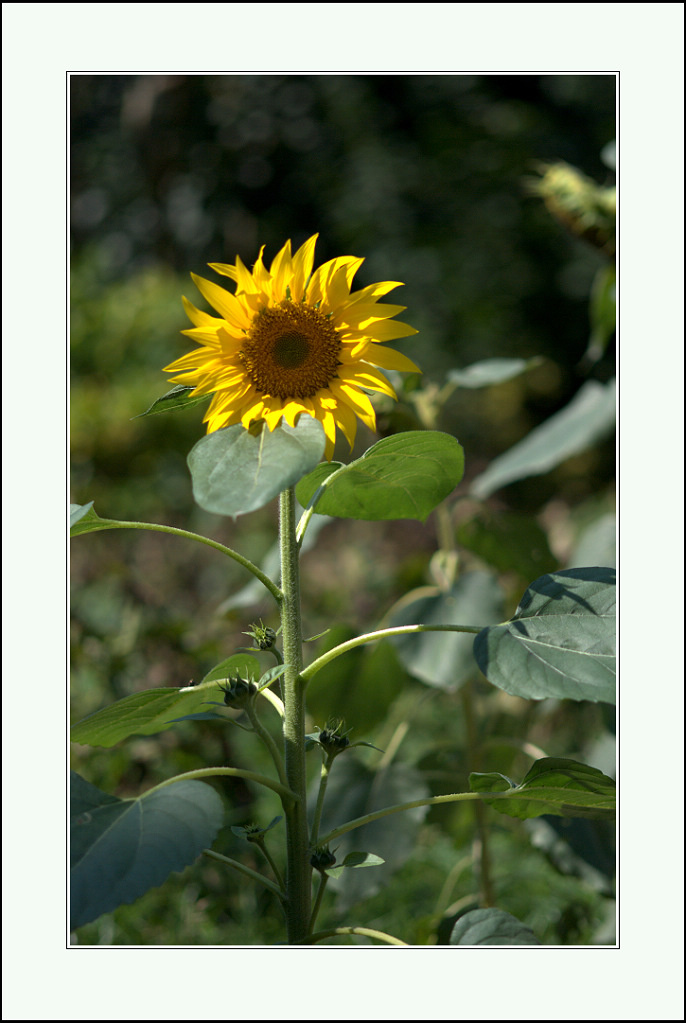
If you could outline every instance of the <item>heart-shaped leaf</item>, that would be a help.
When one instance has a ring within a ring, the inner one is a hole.
[[[456,439],[450,435],[434,431],[416,431],[387,437],[372,446],[363,456],[347,465],[332,463],[320,467],[300,482],[296,489],[296,496],[303,507],[314,506],[318,514],[366,520],[416,519],[423,522],[431,512],[461,481],[464,470],[464,452]]]
[[[527,589],[513,618],[508,622],[488,627],[478,634],[474,643],[474,654],[480,669],[491,683],[511,694],[529,699],[557,698],[615,703],[615,569],[600,567],[571,569],[540,577]]]
[[[187,458],[192,477],[194,498],[202,508],[216,514],[235,517],[262,507],[284,490],[292,486],[313,469],[323,456],[326,440],[322,425],[310,415],[302,415],[294,428],[283,424],[271,431],[265,426],[256,434],[238,424],[209,434],[196,443]]]
[[[76,928],[125,903],[132,903],[150,888],[162,884],[171,871],[180,871],[193,862],[214,840],[223,822],[223,806],[220,798],[211,786],[198,781],[181,781],[150,792],[136,799],[122,800],[102,792],[72,772],[71,781],[71,881],[71,927]]]

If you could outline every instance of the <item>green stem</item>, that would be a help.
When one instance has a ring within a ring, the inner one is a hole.
[[[213,859],[226,865],[230,866],[248,877],[258,882],[264,886],[279,898],[283,898],[283,892],[278,886],[258,872],[253,870],[240,862],[232,859],[210,849],[205,849],[204,853],[207,857]]]
[[[262,741],[269,752],[272,758],[278,773],[281,783],[288,789],[288,781],[283,760],[275,741],[259,720],[255,706],[248,703],[245,709],[254,731]]]
[[[89,532],[101,531],[114,528],[147,530],[167,533],[200,542],[228,556],[240,564],[254,575],[261,582],[274,598],[277,603],[281,603],[282,595],[281,591],[270,578],[248,559],[234,550],[203,536],[183,529],[152,523],[133,521],[108,520],[102,519],[98,529],[90,529]]]
[[[190,780],[216,776],[222,776],[239,777],[265,786],[276,792],[280,797],[285,810],[287,806],[297,803],[300,797],[296,792],[282,784],[270,778],[248,770],[228,767],[212,767],[193,770],[167,779],[147,791],[145,795],[182,780]]]
[[[259,836],[261,837],[253,843],[258,847],[271,867],[279,885],[282,894],[285,891],[285,887],[281,873],[276,863],[266,847],[266,843],[263,836]]]
[[[334,758],[327,754],[322,765],[319,789],[312,827],[310,840],[312,846],[318,845],[318,833],[320,824],[326,790],[328,783],[330,769]]]
[[[302,679],[307,682],[333,659],[361,645],[389,637],[431,631],[446,631],[476,634],[481,633],[483,626],[413,624],[383,629],[356,637],[337,646],[328,651],[312,662],[301,672]]]
[[[323,940],[328,937],[340,935],[360,935],[374,938],[386,944],[396,946],[409,947],[406,943],[384,932],[364,927],[342,927],[314,933],[299,943],[306,943],[310,944]]]
[[[304,683],[302,677],[302,633],[299,572],[299,550],[296,538],[295,495],[292,487],[280,494],[280,533],[282,604],[281,611],[284,662],[288,667],[282,678],[282,694],[284,705],[283,727],[286,777],[290,789],[298,794],[298,801],[285,808],[287,836],[286,913],[288,942],[292,944],[305,938],[309,931],[311,888],[311,867],[308,854],[309,846],[306,803],[305,718]]]
[[[323,872],[320,876],[320,881],[314,905],[312,911],[309,929],[311,933],[319,912],[323,896],[328,880],[328,875]]]
[[[488,825],[486,819],[486,809],[482,802],[477,802],[474,807],[477,834],[478,838],[475,850],[479,855],[480,903],[483,908],[495,906],[493,886],[491,876],[489,834]],[[461,694],[467,741],[467,756],[470,773],[480,771],[480,759],[478,747],[478,738],[473,703],[473,688],[469,680],[462,690]]]
[[[379,810],[353,820],[333,830],[318,840],[320,845],[326,845],[347,832],[388,815],[421,806],[436,805],[449,802],[464,801],[475,801],[482,798],[481,793],[468,792],[431,797],[396,805]],[[487,794],[489,799],[498,797],[507,793],[488,792]]]

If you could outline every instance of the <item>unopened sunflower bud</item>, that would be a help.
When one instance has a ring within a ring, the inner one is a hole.
[[[340,752],[350,744],[347,734],[343,732],[345,723],[342,719],[338,721],[329,721],[326,726],[317,737],[320,744],[329,754]]]
[[[336,864],[336,856],[329,850],[328,846],[323,846],[315,849],[311,856],[310,861],[312,867],[322,873]]]
[[[220,684],[219,688],[224,694],[224,704],[234,709],[241,709],[254,699],[258,687],[251,681],[237,677],[228,680],[228,684]]]
[[[266,626],[260,621],[259,625],[253,623],[248,631],[244,634],[253,638],[257,646],[261,650],[267,650],[272,647],[276,639],[276,632],[271,628]]]

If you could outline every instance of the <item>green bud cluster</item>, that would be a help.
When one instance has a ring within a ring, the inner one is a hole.
[[[314,849],[310,859],[310,863],[312,867],[322,873],[336,864],[336,856],[330,851],[328,846],[321,846]]]
[[[342,720],[337,721],[329,721],[326,726],[317,737],[320,744],[329,754],[338,753],[350,745],[350,741],[346,733],[343,732],[345,722]]]
[[[260,619],[260,624],[252,623],[249,630],[243,634],[250,636],[254,641],[259,650],[268,650],[274,645],[277,635],[274,629],[264,625]]]
[[[220,684],[219,688],[224,694],[224,704],[235,709],[241,709],[254,699],[257,689],[256,684],[250,680],[243,679],[238,676],[228,680],[228,684]]]

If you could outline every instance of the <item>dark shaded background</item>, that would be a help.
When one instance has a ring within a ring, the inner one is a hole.
[[[469,448],[468,471],[508,446],[569,399],[581,383],[577,368],[588,339],[588,292],[602,257],[582,242],[567,236],[538,200],[527,195],[524,182],[539,161],[565,160],[601,182],[611,178],[600,154],[614,136],[615,76],[389,76],[383,75],[85,76],[71,78],[73,283],[74,467],[77,501],[94,477],[155,472],[142,447],[158,452],[169,436],[169,458],[174,462],[179,436],[198,437],[197,424],[111,423],[110,413],[139,413],[166,387],[159,369],[188,348],[177,332],[186,325],[177,290],[196,300],[188,271],[209,275],[208,261],[232,261],[237,252],[250,265],[263,243],[269,260],[289,237],[295,246],[319,231],[318,263],[343,252],[366,256],[356,286],[384,279],[406,282],[393,298],[408,307],[405,316],[421,333],[401,345],[423,368],[426,381],[443,381],[446,370],[492,356],[549,356],[550,364],[526,383],[524,394],[499,393],[499,409],[465,392],[447,410],[443,424]],[[130,406],[117,387],[130,379]],[[82,382],[92,401],[83,407]]]

